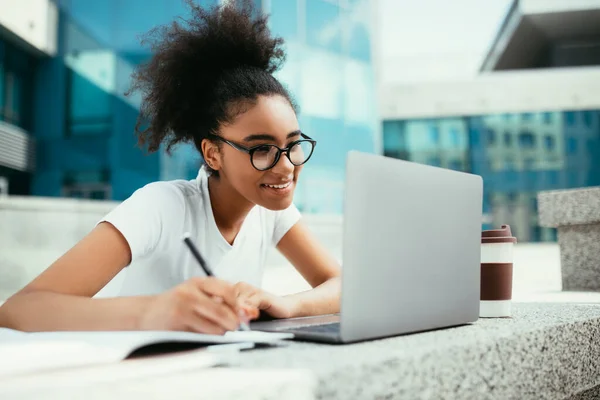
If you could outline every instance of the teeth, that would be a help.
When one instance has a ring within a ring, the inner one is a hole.
[[[282,189],[288,187],[291,183],[292,182],[288,182],[288,183],[280,185],[267,185],[269,184],[265,185],[271,188],[280,189]]]

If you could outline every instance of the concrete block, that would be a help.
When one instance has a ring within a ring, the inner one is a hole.
[[[562,289],[572,291],[600,291],[600,188],[588,188],[584,189],[543,192],[538,194],[539,222],[541,226],[557,228],[561,257]]]

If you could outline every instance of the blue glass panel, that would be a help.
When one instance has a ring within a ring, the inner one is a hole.
[[[567,139],[567,150],[569,154],[573,154],[577,153],[578,147],[578,143],[576,138],[571,137]]]
[[[535,147],[536,139],[536,137],[530,132],[524,131],[519,134],[519,145],[524,148],[531,148]]]
[[[571,126],[575,125],[576,121],[576,113],[572,111],[567,111],[569,112],[565,112],[566,125]]]
[[[452,147],[459,147],[460,145],[460,139],[458,130],[454,128],[451,128],[449,132],[449,140]]]
[[[269,22],[271,32],[286,39],[297,39],[299,34],[298,31],[298,0],[271,0],[271,6]]]
[[[369,29],[371,21],[369,20],[370,16],[369,7],[371,6],[367,3],[363,2],[352,6],[349,11],[344,13],[344,20],[345,28],[347,32],[345,36],[346,48],[350,57],[366,61],[370,61],[371,57],[371,49]]]
[[[74,71],[70,74],[70,80],[71,96],[69,106],[70,133],[76,135],[87,134],[91,135],[104,134],[108,134],[110,129],[111,109],[111,95],[85,77]]]
[[[4,65],[2,61],[2,56],[0,53],[0,119],[1,121],[4,117],[5,95],[5,76]]]
[[[345,154],[346,144],[344,141],[344,134],[345,128],[342,120],[336,119],[331,119],[312,117],[305,117],[301,126],[306,130],[308,128],[311,133],[310,136],[317,140],[318,144],[312,157],[309,163],[323,167],[335,167],[343,169],[345,162]]]
[[[338,53],[342,53],[342,24],[340,23],[340,11],[337,5],[321,0],[306,0],[306,35],[308,44],[311,46],[320,47]]]
[[[487,144],[490,145],[494,145],[496,142],[496,133],[494,130],[490,129],[489,128],[486,132],[487,140]]]
[[[0,39],[0,120],[2,120],[4,116],[5,92],[5,60],[4,62],[5,54],[5,47],[4,42]]]
[[[429,127],[429,140],[434,144],[440,143],[439,142],[439,128],[436,126],[434,125]]]
[[[592,127],[593,123],[593,112],[588,110],[587,111],[583,111],[583,118],[585,126],[585,127],[590,128]]]

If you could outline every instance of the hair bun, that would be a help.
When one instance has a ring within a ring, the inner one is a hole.
[[[204,8],[189,0],[185,0],[190,8],[189,16],[151,30],[142,42],[150,46],[153,56],[149,62],[140,66],[133,75],[133,83],[130,92],[141,91],[142,102],[136,130],[141,145],[147,144],[150,151],[157,151],[162,141],[168,144],[167,151],[177,142],[194,140],[198,144],[207,132],[214,132],[219,123],[231,117],[226,109],[227,101],[243,98],[252,98],[261,93],[280,93],[289,98],[286,92],[272,75],[285,61],[282,38],[271,36],[267,23],[267,18],[247,0],[239,7],[239,1],[230,1],[223,5]]]

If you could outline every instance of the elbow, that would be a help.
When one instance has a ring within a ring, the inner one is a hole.
[[[0,305],[0,328],[4,328],[17,329],[11,321],[10,315],[11,315],[10,309],[11,309],[13,298],[17,295],[13,295],[13,296]]]
[[[9,297],[4,303],[0,303],[0,327],[18,330],[23,330],[20,326],[18,316],[24,313],[23,307],[19,305],[23,303],[23,299],[36,290],[25,288]]]

